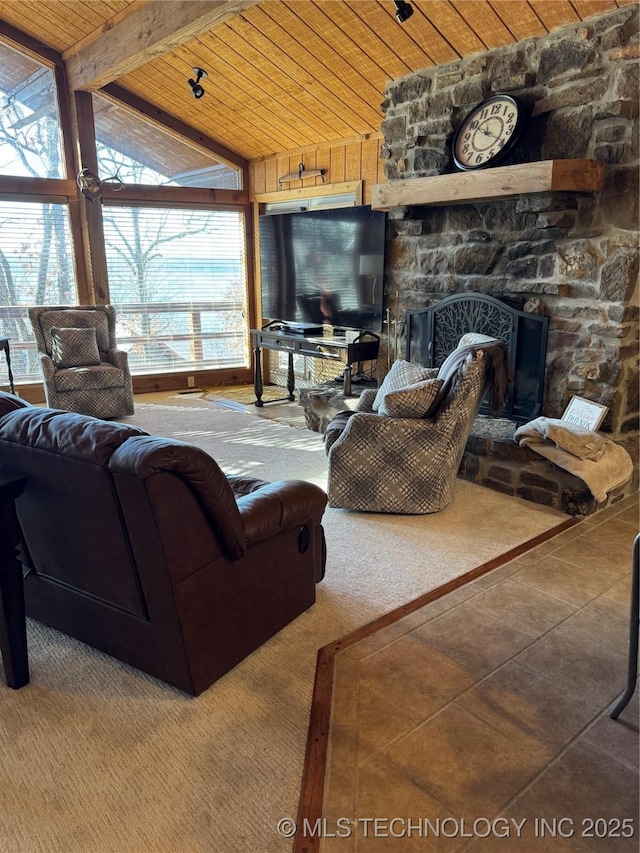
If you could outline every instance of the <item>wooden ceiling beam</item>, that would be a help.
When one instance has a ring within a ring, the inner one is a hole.
[[[62,59],[60,53],[37,39],[20,30],[8,22],[0,19],[0,39],[27,53],[33,58],[40,61],[44,59],[52,65],[62,67]]]
[[[148,2],[148,0],[134,0],[131,4],[112,17],[104,21],[94,30],[82,38],[62,53],[62,59],[66,62],[70,57],[75,55],[102,36],[106,32],[125,19],[133,14],[140,8]]]
[[[214,27],[258,2],[258,0],[191,0],[185,3],[178,0],[151,0],[69,58],[66,63],[67,79],[72,90],[94,91],[201,33]]]

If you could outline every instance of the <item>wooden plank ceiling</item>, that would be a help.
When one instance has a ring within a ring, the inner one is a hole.
[[[176,46],[112,81],[250,160],[285,151],[380,132],[382,94],[388,81],[424,68],[518,42],[632,3],[636,0],[410,0],[415,14],[401,26],[395,21],[393,0],[264,0]],[[0,0],[0,18],[72,59],[122,21],[135,28],[137,14],[143,11],[147,0]],[[206,69],[205,96],[194,100],[187,82],[195,67]]]

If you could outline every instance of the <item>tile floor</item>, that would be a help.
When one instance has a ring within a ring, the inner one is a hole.
[[[595,515],[509,563],[435,601],[336,655],[329,751],[325,787],[321,853],[448,851],[527,853],[531,851],[637,851],[639,847],[638,804],[638,691],[616,722],[606,712],[626,684],[632,544],[640,526],[637,494]]]

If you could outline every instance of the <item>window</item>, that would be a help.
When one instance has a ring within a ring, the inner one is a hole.
[[[67,205],[58,203],[35,203],[0,201],[0,337],[10,338],[12,366],[16,381],[42,381],[32,329],[28,318],[27,306],[42,304],[76,304],[75,276],[70,248],[71,240]]]
[[[67,203],[63,196],[40,196],[31,201],[18,201],[10,196],[0,197],[0,336],[10,339],[12,367],[16,382],[42,381],[33,334],[26,307],[36,304],[74,304],[76,300],[76,281]],[[54,76],[50,69],[0,42],[0,176],[60,179],[65,178]],[[0,192],[4,182],[0,177]]]
[[[247,286],[243,213],[237,210],[214,210],[176,206],[152,207],[138,202],[107,203],[103,208],[103,217],[110,300],[117,309],[117,344],[128,351],[131,371],[135,374],[245,367],[250,363],[245,317]],[[215,160],[212,156],[181,141],[138,116],[100,96],[93,95],[99,174],[102,180],[117,176],[126,186],[155,185],[239,189],[242,173]]]
[[[27,176],[46,178],[64,178],[61,149],[61,137],[58,116],[54,77],[51,70],[5,45],[0,42],[0,175]]]
[[[94,117],[98,155],[99,177],[104,180],[116,174],[126,184],[162,185],[227,189],[240,189],[241,172],[216,160],[211,154],[193,147],[171,135],[130,111],[98,95],[93,95]]]
[[[244,211],[238,207],[218,211],[181,203],[189,196],[185,189],[177,206],[149,206],[134,195],[104,204],[103,217],[110,300],[118,309],[118,344],[128,350],[133,373],[150,373],[219,368],[247,368],[250,363],[246,317],[247,285]],[[0,336],[10,339],[13,372],[17,383],[41,382],[42,376],[26,307],[37,304],[78,304],[78,293],[72,234],[79,234],[79,220],[70,227],[68,193],[76,193],[66,178],[54,74],[48,66],[0,43]],[[242,172],[103,98],[94,94],[99,178],[104,179],[117,175],[128,188],[143,184],[224,189],[241,189]],[[17,201],[15,184],[24,190],[24,197]]]
[[[129,352],[129,364],[133,374],[249,366],[249,353],[245,321],[247,287],[243,212],[233,210],[214,210],[107,205],[103,210],[106,251],[111,302],[117,309],[118,325],[117,330],[118,344]]]

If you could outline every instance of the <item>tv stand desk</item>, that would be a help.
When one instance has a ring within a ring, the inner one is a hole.
[[[344,377],[344,396],[351,395],[351,367],[352,363],[375,360],[378,356],[379,337],[371,332],[363,332],[355,342],[349,342],[343,337],[316,336],[308,337],[301,334],[288,333],[266,329],[261,330],[251,330],[254,352],[254,388],[256,396],[255,406],[262,407],[263,379],[262,374],[261,349],[284,352],[288,353],[287,391],[289,396],[282,398],[293,402],[295,384],[293,364],[293,356],[297,354],[303,356],[339,361],[345,364]]]

